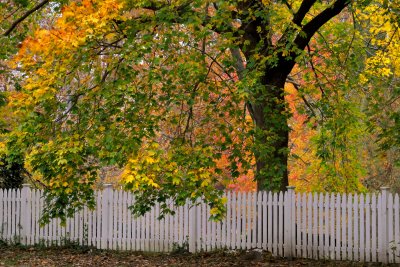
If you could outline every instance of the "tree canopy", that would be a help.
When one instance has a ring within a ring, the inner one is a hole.
[[[217,219],[223,216],[224,200],[217,185],[225,179],[254,174],[258,190],[285,190],[291,176],[293,183],[307,189],[345,191],[363,191],[362,176],[375,172],[365,164],[371,158],[379,158],[396,149],[399,142],[398,88],[399,58],[399,4],[395,1],[304,0],[282,1],[215,1],[193,0],[189,1],[73,0],[40,2],[16,1],[10,6],[1,6],[3,38],[15,50],[12,54],[1,51],[6,64],[4,69],[14,70],[6,76],[13,89],[6,90],[8,112],[13,121],[10,131],[2,135],[4,155],[22,155],[26,167],[46,187],[47,218],[64,217],[86,204],[93,206],[93,188],[101,167],[113,165],[123,169],[122,180],[124,187],[136,193],[135,213],[147,212],[156,201],[164,203],[162,212],[170,212],[165,202],[171,197],[176,205],[202,198],[211,206],[212,217]],[[40,13],[46,7],[48,15]]]

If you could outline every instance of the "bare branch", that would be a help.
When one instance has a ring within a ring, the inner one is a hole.
[[[23,21],[33,13],[45,6],[48,2],[49,4],[49,0],[43,0],[43,1],[39,3],[31,9],[27,11],[24,15],[15,21],[13,23],[10,27],[3,35],[6,36],[10,35],[11,32]]]

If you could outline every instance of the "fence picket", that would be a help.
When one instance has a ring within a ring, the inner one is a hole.
[[[86,215],[87,221],[87,231],[86,236],[87,240],[85,245],[90,246],[92,246],[92,232],[91,234],[92,228],[92,223],[93,225],[92,218],[92,212],[85,204],[84,210]],[[56,223],[58,229],[60,226],[60,225],[58,221]]]
[[[29,236],[27,238],[27,244],[30,245],[36,244],[35,241],[35,231],[36,223],[34,219],[35,217],[36,208],[35,205],[35,190],[31,188],[30,201],[28,201],[28,209],[30,209],[30,216],[28,219],[29,222],[28,223],[30,226]]]
[[[59,218],[57,218],[52,220],[52,227],[53,235],[52,239],[55,245],[58,245],[60,241],[61,236],[59,231],[61,224],[60,226],[60,222]],[[84,244],[87,245],[89,244]],[[86,206],[85,207],[86,209]]]
[[[207,251],[211,251],[212,241],[211,241],[213,237],[212,235],[211,228],[211,220],[208,219],[208,217],[210,214],[210,206],[206,205],[205,206],[205,211],[203,216],[206,218],[207,224],[206,229],[207,243],[206,245]]]
[[[165,235],[165,218],[161,218],[163,219],[157,220],[158,221],[159,229],[158,227],[159,237],[159,243],[158,241],[159,246],[158,251],[163,252],[167,251],[166,250],[164,245]],[[158,215],[161,210],[161,208],[160,203],[157,203],[156,206],[156,211]],[[128,238],[130,238],[130,234],[129,233],[132,231],[129,227],[128,229]],[[129,214],[128,216],[128,221],[131,220]]]
[[[43,235],[42,231],[43,229],[44,228],[40,228],[38,223],[41,216],[42,204],[42,192],[36,189],[36,216],[35,220],[36,228],[36,238],[35,242],[38,243],[44,240],[40,240]]]
[[[246,247],[246,217],[247,205],[246,192],[242,192],[244,193],[241,193],[241,212],[239,220],[240,220],[240,224],[241,226],[239,227],[240,233],[240,238],[241,242],[240,245],[241,249],[245,249]]]
[[[123,206],[124,208],[123,195],[123,191],[121,190],[116,191],[118,192],[118,239],[117,246],[121,249],[123,250],[122,240],[124,239],[124,234],[123,234],[126,222],[124,219]]]
[[[354,196],[353,209],[354,213],[353,228],[353,252],[354,254],[353,259],[356,261],[360,260],[359,259],[359,229],[360,225],[359,216],[359,203],[358,196],[356,193]]]
[[[11,190],[8,190],[7,194],[6,192],[6,200],[7,218],[9,218],[11,219],[11,210],[12,212],[11,205]],[[12,222],[13,221],[9,220],[7,220],[6,224],[7,228],[7,232],[6,239],[7,241],[11,242],[12,232],[11,228]]]
[[[27,225],[27,230],[28,234],[27,239],[27,245],[33,245],[34,243],[34,239],[33,241],[34,235],[34,230],[35,224],[33,220],[34,216],[34,209],[35,211],[34,202],[34,196],[31,194],[33,193],[31,189],[30,188],[25,191],[27,194],[27,195],[23,197],[27,199],[26,206],[29,211],[30,212],[25,213],[24,216],[27,215],[28,217],[27,219],[26,217]],[[30,190],[30,194],[29,192]]]
[[[148,227],[149,231],[147,234],[148,245],[147,250],[148,251],[155,251],[155,207],[153,206],[147,215],[148,215],[148,220],[147,220],[149,225]]]
[[[16,191],[16,211],[15,209],[16,217],[16,230],[19,240],[17,241],[21,242],[22,240],[22,228],[23,222],[21,221],[21,217],[22,205],[21,190],[19,189],[17,190]]]
[[[278,197],[276,192],[274,192],[273,195],[273,226],[272,224],[273,232],[273,251],[272,251],[274,255],[278,255],[278,250],[277,252],[278,244]]]
[[[232,196],[232,218],[231,229],[232,227],[231,234],[231,248],[234,249],[236,248],[236,241],[237,223],[237,202],[236,204],[237,197],[237,193],[235,192],[233,192],[231,196]]]
[[[318,243],[317,245],[318,231],[318,195],[316,192],[312,197],[312,249],[311,254],[312,252],[312,258],[317,259]]]
[[[272,240],[273,234],[272,222],[273,212],[273,199],[272,192],[268,192],[268,213],[267,211],[268,217],[268,251],[272,252],[273,238]]]
[[[14,242],[16,241],[12,239],[16,236],[14,234],[15,232],[15,227],[16,221],[15,223],[16,218],[14,210],[15,210],[15,189],[13,189],[8,192],[10,193],[9,198],[10,218],[9,223],[10,221],[10,239],[13,243]]]
[[[302,256],[303,258],[307,258],[307,232],[306,234],[307,228],[307,197],[306,193],[303,193],[302,198],[302,205],[301,216],[302,214],[301,233],[302,241],[301,245],[302,249]]]
[[[226,233],[227,221],[227,217],[225,217],[221,222],[220,229],[220,239],[219,248],[221,249],[225,249],[227,248],[226,243]],[[227,198],[227,195],[225,193],[224,198],[228,199]]]
[[[329,259],[329,237],[328,239],[329,234],[330,220],[330,214],[329,207],[330,199],[328,194],[326,193],[324,196],[321,192],[320,197],[320,202],[319,204],[321,208],[320,211],[320,245],[322,253],[319,254],[319,259]]]
[[[100,225],[101,219],[101,215],[102,205],[101,207],[102,200],[102,196],[101,191],[97,191],[96,202],[96,208],[93,215],[93,230],[92,230],[94,238],[95,238],[95,244],[96,248],[100,248],[101,246],[101,235],[100,237],[101,229],[101,223]],[[63,229],[65,229],[64,226]]]
[[[197,228],[197,235],[196,233],[197,239],[197,247],[196,245],[197,251],[200,251],[201,247],[201,245],[200,247],[202,239],[201,230],[201,224],[202,216],[201,209],[201,205],[198,205],[196,208],[197,215],[196,216],[197,220],[196,224]]]
[[[343,194],[342,199],[341,208],[342,214],[341,221],[342,227],[341,226],[342,234],[341,241],[342,239],[341,248],[341,260],[346,260],[347,258],[347,253],[346,244],[348,240],[347,237],[347,220],[346,216],[347,212],[346,213],[347,203],[347,194]]]
[[[400,217],[399,219],[400,213],[400,206],[399,195],[397,194],[395,194],[394,201],[394,252],[396,256],[394,259],[396,263],[399,263],[400,262],[400,258],[397,256],[400,256]]]
[[[257,221],[257,226],[256,230],[257,234],[257,248],[261,249],[263,247],[262,244],[262,239],[263,229],[262,224],[261,222],[263,217],[262,208],[262,194],[261,192],[257,192],[257,217],[256,215]]]
[[[144,234],[142,238],[143,246],[143,251],[149,251],[151,246],[151,238],[150,231],[151,227],[150,220],[150,212],[147,212],[143,217],[144,217],[143,220],[145,225],[144,229],[145,228]],[[175,230],[176,237],[175,235],[176,239],[178,236],[177,225],[175,224],[176,232]],[[176,240],[175,242],[177,243],[180,242]],[[176,215],[175,217],[177,219],[178,219]]]
[[[109,231],[109,237],[110,237],[109,241],[111,245],[110,247],[114,250],[118,249],[117,248],[117,238],[119,229],[118,228],[118,201],[118,191],[113,190],[111,191],[112,193],[111,202],[109,203],[110,207],[111,215],[111,224],[109,228],[113,230]]]
[[[371,198],[371,227],[371,261],[375,262],[376,261],[377,249],[377,233],[376,229],[377,223],[377,216],[376,209],[377,205],[376,200],[376,196],[374,193]]]
[[[360,225],[359,244],[360,244],[359,249],[359,256],[358,260],[363,261],[365,261],[365,233],[366,229],[365,224],[365,203],[364,196],[365,195],[361,194],[359,204],[360,214],[359,216],[360,220],[359,227]]]
[[[216,248],[216,222],[209,220],[210,224],[210,238],[210,250],[215,250]],[[208,209],[208,216],[210,216],[210,209]]]
[[[348,194],[347,205],[347,226],[348,230],[347,237],[347,259],[349,260],[353,260],[353,228],[352,230],[353,222],[353,218],[352,214],[353,210],[352,194]]]
[[[219,222],[215,222],[216,228],[216,247],[217,249],[221,249],[222,245],[222,233],[221,229],[223,226],[223,221]]]
[[[308,194],[307,203],[307,219],[308,219],[306,223],[307,227],[306,233],[307,237],[307,256],[308,258],[312,258],[312,222],[313,224],[312,217],[312,194]]]
[[[6,190],[4,194],[4,216],[5,218],[9,218],[9,198],[9,190]],[[3,225],[4,238],[6,242],[9,242],[9,234],[10,236],[9,226],[10,224],[8,220],[6,220]]]
[[[132,240],[131,245],[132,243],[132,249],[137,250],[139,250],[139,241],[140,237],[139,233],[140,229],[139,221],[139,217],[132,214],[130,217],[131,217],[132,223],[131,232],[132,230]],[[168,224],[166,221],[165,228],[166,229],[168,228]],[[132,197],[132,202],[130,203],[134,202],[135,198],[136,197]]]
[[[228,248],[232,248],[231,241],[231,231],[232,215],[232,195],[230,191],[228,191],[227,196],[227,206],[226,225],[226,247]]]
[[[251,247],[254,248],[255,248],[259,247],[257,241],[257,219],[260,215],[261,217],[261,213],[258,213],[258,204],[257,206],[258,196],[259,194],[256,192],[252,193],[251,192],[252,198],[252,209],[253,213],[252,220],[252,243]]]
[[[202,237],[201,240],[201,248],[202,250],[206,250],[206,241],[207,231],[206,227],[207,223],[207,217],[205,216],[206,212],[206,208],[205,210],[206,205],[207,204],[203,203],[200,205],[201,217],[200,215],[201,221],[201,235],[198,235]]]
[[[83,238],[85,226],[85,223],[83,214],[83,210],[81,209],[78,214],[74,215],[77,216],[78,228],[77,226],[78,232],[77,230],[78,236],[79,244],[83,244]]]
[[[242,225],[241,221],[242,213],[242,193],[238,192],[237,194],[236,211],[236,233],[236,248],[239,249],[241,248],[241,231]]]
[[[6,197],[7,216],[7,218],[10,218],[11,220],[11,190],[8,190]],[[11,221],[7,220],[6,227],[7,225],[7,235],[6,239],[7,241],[11,241],[12,232],[11,231]]]
[[[245,219],[244,217],[245,225],[246,225],[245,228],[246,230],[244,231],[245,235],[244,242],[245,240],[245,248],[251,248],[251,237],[252,219],[252,204],[251,193],[249,192],[247,193],[246,194],[246,213],[244,213]]]
[[[135,247],[136,250],[143,250],[142,242],[142,238],[144,229],[144,226],[142,222],[143,218],[143,216],[136,216],[135,219],[135,228],[134,228],[136,232]],[[167,235],[169,232],[170,226],[171,226],[168,218],[166,228],[167,226]],[[169,246],[170,245],[168,242],[168,250],[170,249]],[[170,216],[171,215],[167,215],[168,217],[169,218]],[[171,240],[169,238],[169,236],[167,240]]]
[[[330,196],[329,210],[330,214],[330,225],[329,234],[330,232],[329,241],[329,259],[333,260],[334,258],[335,260],[335,241],[336,243],[335,236],[335,198],[334,193],[331,193]]]
[[[296,233],[296,240],[295,244],[296,252],[296,257],[301,257],[301,226],[302,228],[301,221],[301,209],[302,203],[301,194],[297,194],[295,197],[296,201],[296,207],[295,205],[296,213],[295,217]]]
[[[262,194],[262,200],[260,205],[262,205],[262,216],[264,224],[260,225],[260,227],[262,230],[262,247],[265,251],[267,249],[268,239],[268,235],[267,237],[268,231],[268,223],[267,223],[267,227],[265,227],[265,222],[267,222],[267,200],[268,201],[267,197],[267,193],[264,191]],[[261,217],[260,215],[259,217]]]
[[[387,205],[388,210],[387,225],[388,225],[387,229],[387,233],[389,238],[387,241],[389,244],[390,245],[394,244],[393,227],[393,198],[392,194],[389,193],[388,196],[387,201],[388,207]],[[392,250],[389,249],[388,254],[389,252],[389,262],[393,264],[394,260],[395,255],[394,255]]]
[[[366,229],[365,234],[366,232],[365,242],[366,240],[366,262],[372,261],[371,239],[372,226],[371,223],[371,217],[372,205],[370,195],[367,195],[366,198],[365,205],[366,223],[365,227]]]
[[[189,226],[190,228],[189,221],[189,211],[190,207],[188,201],[184,206],[184,223],[183,221],[184,227],[184,240],[188,242],[189,242]]]
[[[335,238],[336,236],[335,251],[335,260],[341,260],[341,198],[340,194],[337,194],[336,197],[336,206],[335,204],[336,210],[336,233]]]
[[[128,226],[129,228],[128,215],[129,212],[128,207],[128,197],[127,192],[124,191],[122,195],[122,203],[121,203],[123,215],[123,225],[122,242],[122,250],[127,250],[128,242]]]
[[[283,252],[283,236],[284,232],[283,225],[283,210],[284,196],[282,190],[278,195],[278,204],[277,202],[278,210],[278,222],[277,226],[278,234],[278,250],[277,255],[284,255]]]
[[[131,212],[129,209],[129,195],[131,195],[127,192],[124,192],[123,197],[123,203],[124,223],[124,239],[123,244],[124,242],[123,249],[126,250],[130,250],[129,245],[130,247],[130,242],[131,236],[130,238],[131,230],[131,222],[130,217],[129,217]]]

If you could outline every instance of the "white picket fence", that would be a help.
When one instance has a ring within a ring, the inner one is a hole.
[[[171,251],[174,246],[183,246],[187,243],[191,252],[203,250],[208,251],[219,248],[238,249],[247,249],[258,248],[270,251],[277,256],[360,261],[367,262],[400,263],[400,221],[399,196],[390,194],[386,188],[382,188],[381,194],[356,195],[352,194],[327,194],[295,193],[291,186],[287,192],[273,193],[269,192],[249,193],[227,193],[227,217],[221,222],[208,221],[210,208],[204,204],[196,206],[187,205],[175,208],[176,214],[167,216],[161,220],[157,220],[160,208],[158,204],[144,216],[135,218],[127,208],[135,201],[130,193],[113,190],[108,186],[102,191],[96,192],[96,210],[84,209],[68,220],[65,227],[61,227],[58,219],[43,227],[39,227],[38,220],[41,215],[43,204],[42,192],[25,185],[22,190],[0,190],[0,239],[11,242],[16,238],[24,244],[31,245],[41,243],[47,245],[60,245],[67,239],[76,241],[80,244],[92,246],[102,249],[151,251]]]

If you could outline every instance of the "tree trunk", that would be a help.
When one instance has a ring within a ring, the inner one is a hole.
[[[255,146],[254,153],[256,161],[256,178],[258,191],[263,190],[284,191],[288,185],[288,171],[287,167],[289,150],[288,146],[289,138],[289,130],[288,122],[289,114],[284,97],[284,87],[286,76],[277,77],[277,76],[267,74],[261,80],[262,90],[255,93],[253,103],[248,104],[255,126]]]
[[[287,165],[289,150],[288,146],[289,132],[288,120],[289,114],[284,97],[284,87],[286,79],[295,64],[295,60],[302,52],[318,29],[343,10],[352,1],[344,0],[336,0],[322,11],[307,22],[303,23],[304,18],[317,1],[313,0],[307,1],[303,0],[299,8],[293,15],[292,23],[284,30],[282,35],[273,46],[272,37],[269,16],[254,15],[250,10],[258,10],[265,8],[257,1],[242,1],[238,8],[242,11],[239,15],[243,32],[241,50],[246,58],[246,62],[259,63],[256,68],[259,70],[263,69],[264,76],[260,79],[259,83],[254,90],[247,105],[249,111],[255,124],[254,149],[257,170],[256,174],[257,190],[285,190],[288,183],[288,172]],[[236,61],[236,69],[239,74],[239,79],[243,78],[244,63],[239,52],[233,49],[232,54]],[[272,62],[262,63],[257,59],[260,55],[276,59]],[[286,53],[277,51],[286,49]]]

